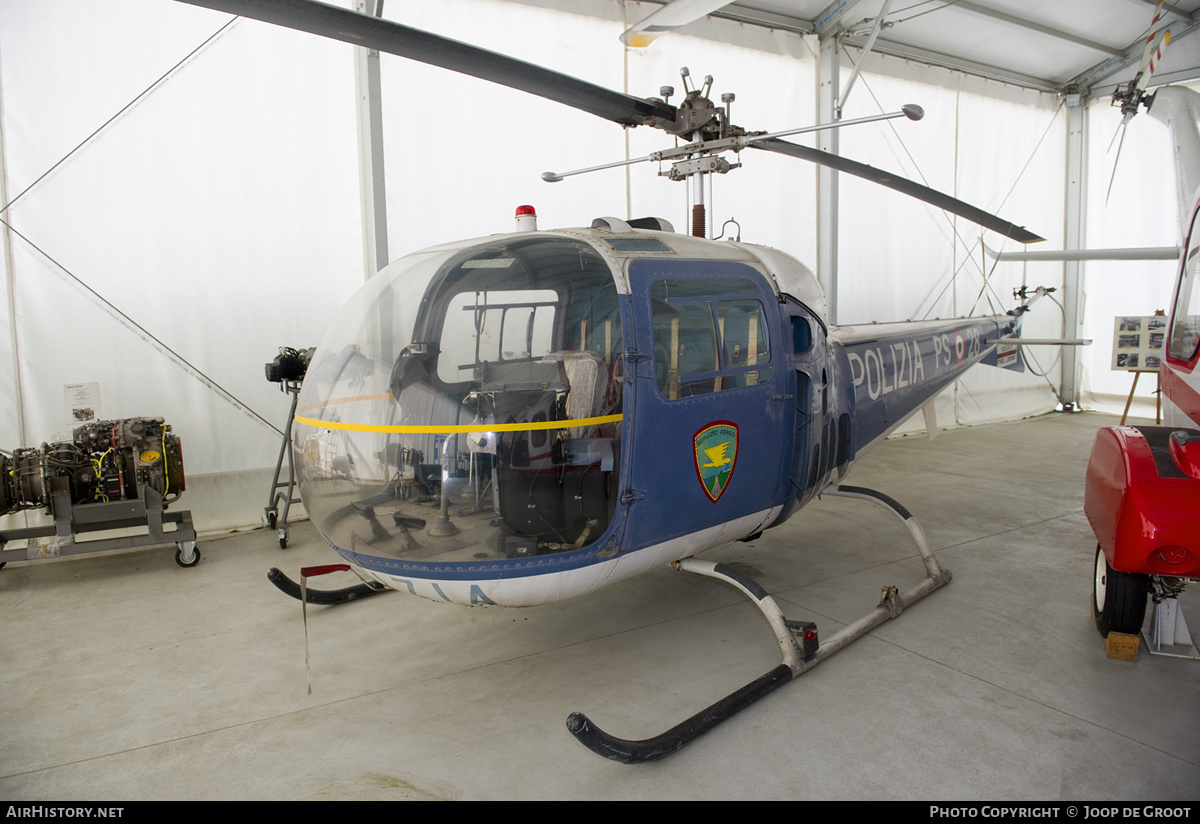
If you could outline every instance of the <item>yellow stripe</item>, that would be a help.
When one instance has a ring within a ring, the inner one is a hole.
[[[558,429],[589,426],[620,422],[624,415],[616,414],[607,416],[568,420],[505,424],[437,425],[375,425],[324,421],[296,415],[295,421],[315,428],[367,432],[414,434],[471,433],[528,431]]]
[[[337,398],[317,403],[307,405],[299,411],[306,412],[310,410],[339,404],[382,399],[390,399],[394,397],[389,391],[388,393],[348,397]]]

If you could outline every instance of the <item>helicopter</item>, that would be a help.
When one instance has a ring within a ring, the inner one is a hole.
[[[933,427],[931,399],[976,363],[1023,371],[1019,334],[1023,316],[1046,290],[1020,291],[1020,305],[1001,315],[851,327],[832,325],[823,291],[811,270],[785,252],[749,243],[706,238],[705,180],[738,167],[725,156],[754,148],[822,164],[903,192],[1026,244],[1042,239],[1025,229],[935,190],[860,163],[781,139],[813,128],[756,133],[731,123],[728,98],[714,105],[708,78],[671,105],[670,94],[641,99],[410,27],[307,0],[183,0],[190,3],[379,50],[529,92],[629,128],[645,125],[678,138],[676,146],[633,161],[663,161],[692,194],[690,235],[661,218],[598,218],[588,227],[540,231],[533,208],[520,207],[512,233],[444,244],[405,256],[384,267],[344,306],[311,357],[291,429],[299,487],[309,517],[344,562],[302,571],[303,577],[348,568],[365,583],[339,591],[313,591],[272,569],[275,585],[308,603],[344,603],[388,588],[462,605],[531,606],[578,597],[666,564],[731,583],[755,603],[775,633],[783,659],[779,666],[669,731],[641,742],[614,738],[578,712],[568,717],[567,729],[590,750],[624,763],[662,758],[951,580],[910,512],[886,495],[842,483],[857,459],[920,409]],[[903,522],[920,550],[928,576],[906,592],[887,586],[876,610],[823,642],[812,622],[789,621],[759,584],[736,570],[693,557],[723,543],[752,540],[822,494],[852,496],[885,508]],[[911,106],[878,117],[920,119],[921,107]],[[550,183],[592,169],[542,175]]]
[[[1149,95],[1130,80],[1131,95],[1119,88],[1113,98],[1122,102],[1123,126],[1143,107],[1170,129],[1174,151],[1178,216],[1185,254],[1181,255],[1169,316],[1152,318],[1150,332],[1163,342],[1161,354],[1140,366],[1159,369],[1165,426],[1107,426],[1098,430],[1087,468],[1084,510],[1097,539],[1091,604],[1094,623],[1106,640],[1113,633],[1136,636],[1143,627],[1149,597],[1156,604],[1150,635],[1153,651],[1178,647],[1195,649],[1176,601],[1190,579],[1200,579],[1200,512],[1194,504],[1200,485],[1200,362],[1200,324],[1197,258],[1200,236],[1200,94],[1183,86],[1163,86]]]

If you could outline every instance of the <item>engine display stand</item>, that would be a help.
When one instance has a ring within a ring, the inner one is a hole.
[[[281,445],[269,494],[269,503],[264,509],[269,529],[278,529],[278,537],[281,550],[287,546],[289,528],[288,517],[291,503],[301,503],[301,498],[294,496],[295,488],[294,455],[292,446],[291,433],[298,402],[298,395],[302,384],[301,380],[285,380],[283,384],[283,390],[291,395],[292,399],[282,439]],[[286,482],[280,482],[285,455],[288,463],[288,478]],[[282,501],[282,512],[279,511],[279,505]],[[278,492],[283,488],[287,492]]]
[[[50,481],[52,525],[0,531],[0,561],[41,559],[89,552],[173,543],[177,544],[176,561],[182,567],[194,567],[200,560],[200,554],[196,547],[196,534],[189,511],[165,513],[161,494],[149,486],[141,486],[141,498],[73,505],[66,479],[53,477]],[[92,532],[142,527],[147,531],[143,534],[79,541],[75,535]],[[35,542],[26,548],[4,549],[7,543],[18,539],[54,538],[48,543]],[[176,524],[173,530],[164,529],[165,524]]]

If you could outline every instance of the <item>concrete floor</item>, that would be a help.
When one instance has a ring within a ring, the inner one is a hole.
[[[1095,429],[1114,421],[1105,415],[1061,415],[884,443],[858,465],[850,481],[891,494],[918,515],[953,583],[664,761],[628,767],[593,756],[568,735],[563,721],[580,709],[613,734],[636,739],[660,732],[778,664],[778,652],[762,618],[730,586],[666,569],[562,605],[517,610],[449,606],[393,592],[341,606],[308,608],[312,693],[307,694],[302,607],[266,582],[266,569],[278,565],[296,579],[300,566],[338,560],[307,522],[295,525],[285,552],[269,530],[202,540],[203,561],[191,570],[175,566],[172,548],[9,564],[0,574],[0,738],[0,799],[19,800],[256,799],[972,799],[1200,800],[1200,662],[1142,655],[1135,664],[1107,659],[1089,613],[1094,540],[1082,511],[1083,474]],[[739,565],[774,594],[789,617],[815,619],[825,636],[874,607],[882,584],[912,585],[923,573],[900,522],[868,503],[826,497],[754,543],[722,547],[703,556]],[[1181,599],[1194,631],[1200,631],[1200,586]]]

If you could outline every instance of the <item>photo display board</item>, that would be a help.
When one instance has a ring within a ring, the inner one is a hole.
[[[1167,319],[1166,315],[1153,315],[1151,316],[1119,316],[1115,317],[1112,363],[1111,369],[1129,371],[1157,371],[1160,365],[1164,347]]]

